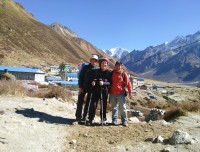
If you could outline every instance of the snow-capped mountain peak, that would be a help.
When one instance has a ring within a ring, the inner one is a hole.
[[[120,47],[115,47],[117,48],[112,48],[108,50],[103,50],[104,52],[113,57],[117,59],[119,59],[128,54],[130,52],[128,50]]]
[[[165,46],[166,45],[170,42],[164,42]]]

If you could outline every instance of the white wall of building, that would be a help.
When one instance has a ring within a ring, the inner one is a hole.
[[[38,82],[44,82],[45,80],[45,74],[35,74],[35,81]]]

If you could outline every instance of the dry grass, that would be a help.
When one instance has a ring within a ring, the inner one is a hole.
[[[166,101],[152,100],[146,100],[143,98],[138,98],[128,102],[129,108],[131,109],[135,109],[139,108],[142,111],[143,110],[143,111],[144,115],[148,114],[151,108],[153,108],[162,109],[166,111],[165,116],[164,114],[164,119],[167,121],[173,120],[181,116],[184,116],[188,114],[188,112],[199,113],[200,111],[200,101],[198,98],[198,94],[199,92],[195,90],[195,94],[191,96],[191,91],[188,95],[188,96],[190,96],[183,101],[179,102],[169,102],[169,101],[168,97]],[[186,95],[188,94],[185,93],[183,94]],[[148,109],[146,111],[145,110],[142,109]],[[145,114],[144,111],[147,112]],[[185,90],[187,90],[186,88]]]
[[[164,109],[168,109],[166,108],[171,107],[172,104],[170,103],[165,102],[161,102],[157,100],[148,100],[150,101],[142,100],[137,100],[136,104],[137,102],[137,106],[138,104],[143,107],[150,108]],[[136,105],[131,105],[134,106]],[[132,104],[134,104],[133,102]]]
[[[22,87],[21,82],[17,81],[7,80],[0,80],[0,95],[10,95],[21,96],[25,96],[26,94],[26,90]]]
[[[181,116],[183,116],[187,115],[186,111],[182,110],[184,109],[178,108],[175,108],[168,110],[165,114],[163,118],[164,120],[169,121],[173,120]]]
[[[70,90],[69,92],[66,88],[58,86],[48,86],[47,88],[42,87],[42,89],[39,89],[34,91],[30,91],[28,92],[28,96],[42,98],[53,98],[55,97],[56,99],[60,98],[64,101],[70,101],[72,98],[72,94]]]
[[[5,95],[22,96],[26,96],[42,98],[54,98],[54,97],[58,99],[60,98],[64,101],[70,101],[72,98],[72,94],[70,90],[69,92],[66,88],[58,86],[52,86],[40,87],[43,89],[33,90],[28,90],[23,87],[20,81],[4,80],[0,80],[0,95]]]
[[[178,106],[185,111],[192,112],[199,112],[200,110],[200,102],[184,102],[178,105]]]
[[[198,102],[183,102],[175,105],[171,105],[171,106],[167,111],[165,114],[164,119],[167,121],[175,119],[181,116],[183,116],[187,115],[188,112],[199,112],[200,110],[200,103]]]

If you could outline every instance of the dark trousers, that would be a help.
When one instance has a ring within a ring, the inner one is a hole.
[[[103,120],[107,120],[106,115],[107,103],[107,99],[108,95],[106,91],[103,88],[100,92],[98,91],[93,91],[92,98],[91,96],[91,101],[89,109],[89,121],[95,120],[94,119],[95,116],[98,103],[99,99],[100,101],[100,117],[102,121],[102,106],[103,108]]]
[[[77,120],[83,119],[82,118],[87,116],[88,110],[89,102],[91,95],[91,93],[88,93],[87,95],[86,102],[84,108],[84,112],[82,116],[82,112],[84,101],[84,97],[85,99],[86,92],[81,92],[81,93],[78,97],[77,105],[76,114],[75,115]]]
[[[83,118],[86,118],[89,111],[89,108],[91,100],[92,93],[90,92],[88,92],[85,105],[84,108]]]

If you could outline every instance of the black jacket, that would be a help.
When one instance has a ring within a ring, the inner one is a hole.
[[[86,85],[83,85],[87,82],[85,82],[87,75],[87,73],[92,69],[96,67],[92,66],[92,64],[90,63],[87,65],[83,66],[83,67],[80,72],[79,76],[78,81],[79,88],[82,88],[85,92],[86,88],[84,86]]]
[[[92,91],[91,90],[95,91],[99,91],[101,87],[100,88],[99,81],[103,80],[104,84],[103,83],[103,88],[106,88],[108,91],[111,81],[111,71],[108,70],[104,71],[100,70],[102,69],[93,69],[89,72],[88,72],[86,80],[87,86],[88,87],[86,87],[88,91]],[[96,82],[96,85],[94,86],[91,85],[91,82],[94,81]]]

